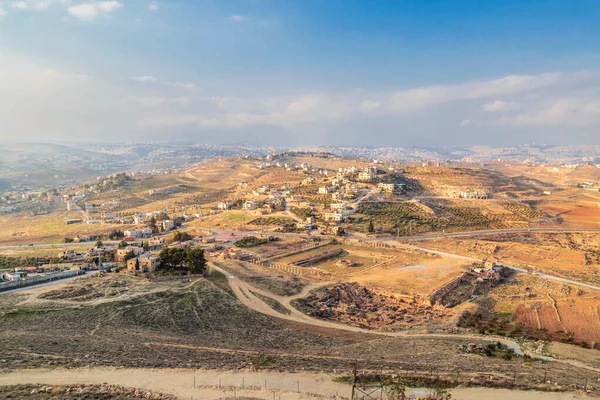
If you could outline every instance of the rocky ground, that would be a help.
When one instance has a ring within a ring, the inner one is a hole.
[[[146,390],[138,389],[126,388],[118,386],[96,385],[46,386],[48,385],[18,385],[14,386],[0,386],[0,399],[15,399],[48,400],[52,399],[69,400],[171,400],[175,400],[174,396],[154,392]]]
[[[420,301],[414,298],[410,299],[379,290],[370,289],[355,283],[340,283],[333,286],[319,289],[314,291],[305,298],[296,300],[294,305],[303,312],[318,318],[338,321],[365,328],[390,331],[406,329],[409,325],[410,327],[421,326],[427,322],[443,322],[449,315],[445,307],[437,305],[432,306],[426,301]]]

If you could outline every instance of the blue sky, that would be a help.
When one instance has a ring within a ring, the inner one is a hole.
[[[189,140],[218,143],[246,141],[264,144],[305,145],[466,145],[475,144],[508,145],[524,143],[597,143],[600,115],[600,2],[594,0],[562,1],[391,1],[309,0],[287,1],[253,0],[224,1],[140,0],[0,0],[0,138],[96,140]]]

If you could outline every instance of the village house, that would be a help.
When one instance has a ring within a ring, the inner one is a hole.
[[[335,201],[343,200],[345,199],[345,195],[344,194],[339,192],[334,192],[336,193],[332,193],[332,200]]]
[[[243,205],[243,210],[256,210],[258,207],[258,203],[256,200],[252,199],[245,201]]]
[[[335,189],[334,187],[322,186],[324,187],[319,187],[318,192],[318,194],[327,194],[332,193]]]
[[[142,237],[143,233],[142,230],[133,229],[131,230],[126,230],[123,232],[125,237],[131,237],[138,238]]]
[[[378,185],[378,189],[380,192],[389,193],[393,193],[395,192],[397,188],[396,184],[392,183],[379,183]]]
[[[160,257],[155,255],[147,254],[143,254],[127,261],[127,269],[133,271],[137,270],[143,272],[155,272],[160,265]],[[139,267],[136,269],[136,265]]]
[[[217,208],[220,210],[227,210],[231,209],[233,204],[231,202],[227,201],[222,201],[217,204]]]
[[[363,171],[359,172],[358,179],[359,181],[366,182],[370,182],[374,180],[374,175],[370,170],[368,171]]]
[[[347,183],[345,189],[347,194],[355,194],[358,190],[358,185],[355,183]]]
[[[337,211],[339,212],[344,211],[349,209],[349,207],[347,203],[331,203],[330,205],[330,209],[333,211]]]
[[[325,213],[325,221],[330,222],[341,222],[345,221],[348,217],[349,216],[345,213],[339,212],[334,212],[330,213]]]
[[[163,221],[162,222],[162,230],[166,232],[171,230],[174,229],[175,226],[174,221],[170,220],[165,220]]]
[[[117,249],[116,252],[115,258],[116,262],[121,263],[125,261],[125,257],[131,250],[135,256],[137,256],[143,253],[143,248],[139,247],[128,247],[130,246],[121,249]]]

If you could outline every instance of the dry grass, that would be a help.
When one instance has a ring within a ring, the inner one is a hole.
[[[115,229],[128,229],[129,225],[119,225],[109,224],[93,225],[81,224],[65,225],[64,220],[69,219],[83,219],[82,213],[77,212],[58,211],[47,215],[30,216],[20,215],[0,216],[0,245],[25,244],[40,242],[49,243],[59,243],[63,241],[64,237],[73,237],[77,235],[91,235],[107,233]]]

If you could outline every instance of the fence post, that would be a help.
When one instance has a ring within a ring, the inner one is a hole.
[[[297,382],[297,392],[300,393],[300,389],[299,380]]]

